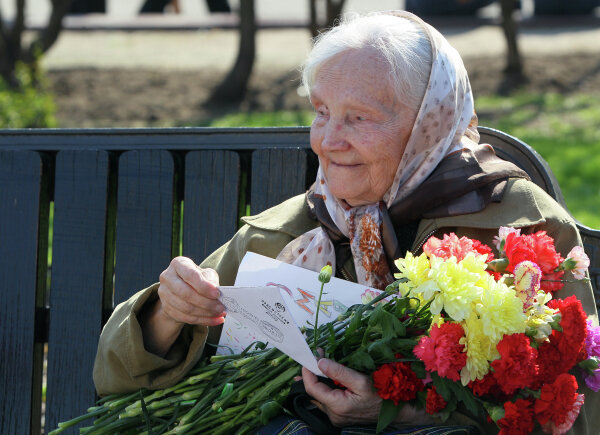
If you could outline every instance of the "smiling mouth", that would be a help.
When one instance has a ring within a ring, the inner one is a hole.
[[[346,164],[342,163],[330,162],[330,164],[336,167],[347,168],[351,168],[361,166],[361,164]]]

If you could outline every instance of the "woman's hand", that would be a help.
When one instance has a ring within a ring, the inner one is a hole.
[[[176,257],[160,275],[158,293],[159,298],[156,303],[141,313],[140,317],[144,338],[144,343],[147,350],[161,356],[165,355],[177,338],[184,324],[215,326],[223,323],[225,314],[223,304],[218,300],[219,294],[218,286],[219,282],[218,274],[212,269],[200,269],[191,259],[184,257]]]
[[[346,389],[333,389],[323,383],[319,382],[317,377],[306,368],[302,368],[302,377],[307,393],[317,401],[316,405],[327,415],[334,426],[342,427],[354,424],[375,424],[378,419],[382,401],[374,389],[370,377],[328,359],[319,359],[318,366],[322,373],[346,387]],[[405,403],[395,420],[395,423],[420,425],[421,424],[433,424],[434,420],[422,410],[418,411],[413,407]]]
[[[317,406],[326,413],[334,426],[342,427],[352,424],[365,424],[377,422],[382,400],[373,389],[371,379],[367,376],[328,359],[319,359],[318,366],[323,374],[343,385],[347,389],[333,389],[323,383],[319,382],[316,376],[306,368],[302,368],[302,376],[306,391],[311,396],[318,402]]]

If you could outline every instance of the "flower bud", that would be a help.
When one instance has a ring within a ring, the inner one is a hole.
[[[505,271],[510,261],[506,258],[499,258],[501,259],[496,259],[491,261],[487,263],[487,270],[491,270],[492,271],[501,273]]]
[[[319,282],[326,284],[330,281],[332,274],[332,267],[329,265],[325,265],[321,270],[318,277]]]

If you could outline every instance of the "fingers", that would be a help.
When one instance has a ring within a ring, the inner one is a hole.
[[[219,294],[218,286],[219,282],[218,274],[213,269],[199,269],[191,259],[183,257],[174,258],[170,265],[160,276],[160,283],[158,294],[165,314],[176,322],[214,326],[224,322],[224,305],[218,300]]]
[[[325,358],[323,358],[318,361],[318,366],[322,373],[341,384],[350,390],[357,393],[366,392],[370,392],[370,382],[369,378],[362,374],[345,366]]]
[[[303,367],[302,370],[302,377],[306,391],[310,396],[325,404],[331,403],[335,403],[336,397],[342,391],[337,389],[333,389],[324,383],[318,381],[317,376],[307,369]]]
[[[219,282],[218,274],[212,269],[201,269],[189,258],[180,256],[173,259],[167,271],[172,268],[179,278],[188,284],[192,288],[196,290],[205,297],[216,299],[219,297],[219,292],[218,288]]]
[[[321,371],[330,378],[344,385],[346,389],[331,388],[324,383],[318,381],[317,377],[306,368],[301,369],[306,392],[317,401],[319,409],[324,411],[335,426],[342,426],[355,423],[369,423],[377,421],[381,400],[373,390],[371,386],[369,377],[327,359],[321,359],[318,364]]]

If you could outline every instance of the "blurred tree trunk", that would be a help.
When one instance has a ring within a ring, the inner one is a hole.
[[[255,17],[254,0],[240,0],[240,4],[239,47],[237,59],[232,69],[223,81],[213,92],[209,99],[210,102],[238,102],[242,100],[245,94],[248,82],[252,72],[256,51],[255,42],[256,26]]]
[[[506,75],[523,76],[523,68],[522,59],[519,51],[517,37],[517,25],[514,16],[514,11],[516,8],[517,0],[500,0],[502,19],[501,23],[507,44],[507,61],[505,69]]]
[[[0,75],[8,85],[17,89],[20,85],[15,73],[15,68],[19,62],[26,64],[33,72],[37,67],[37,61],[56,41],[62,29],[62,19],[69,10],[72,0],[51,0],[52,10],[47,25],[35,35],[31,43],[25,44],[24,40],[25,24],[25,0],[17,0],[15,17],[12,23],[6,24],[0,10]]]
[[[340,17],[346,0],[325,0],[325,20],[320,19],[317,9],[317,0],[309,0],[310,4],[310,30],[313,38],[317,36],[323,30],[333,27],[335,20]]]

